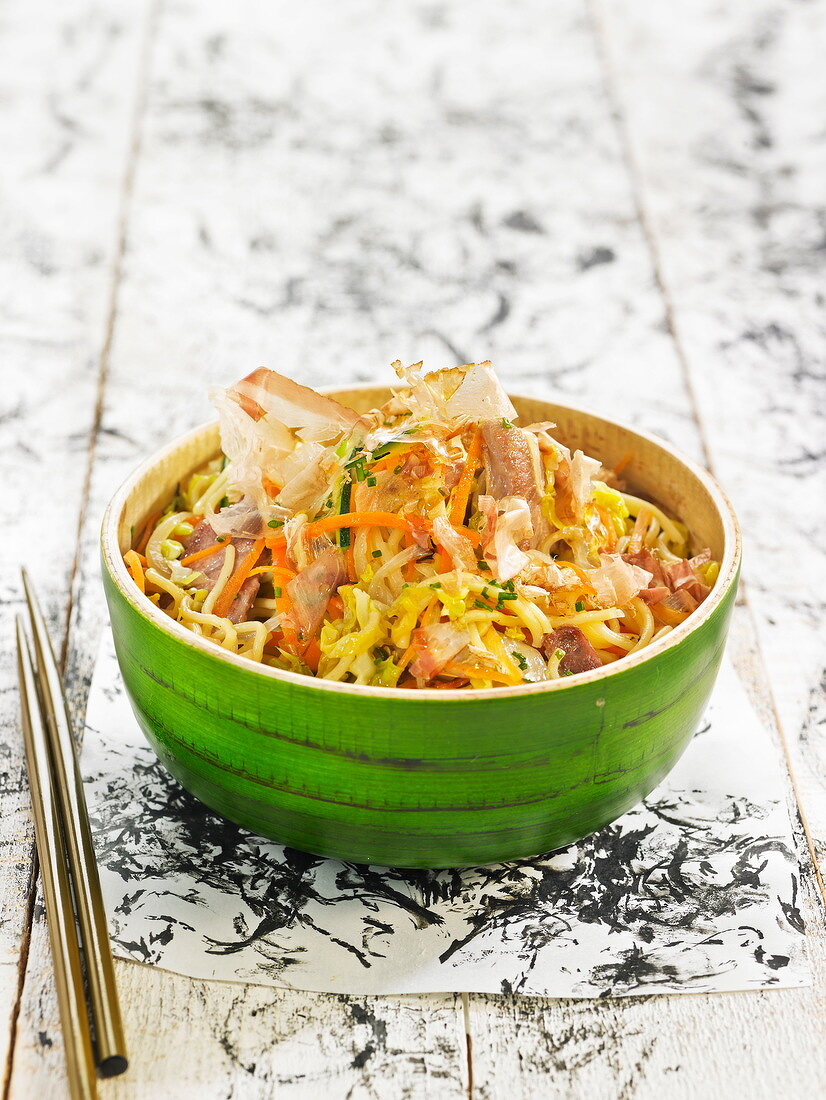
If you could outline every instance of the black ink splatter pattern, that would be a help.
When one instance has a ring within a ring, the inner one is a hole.
[[[85,745],[93,746],[90,788],[93,827],[117,949],[130,957],[195,974],[352,992],[458,989],[601,996],[664,991],[760,987],[801,982],[803,924],[798,903],[798,872],[783,801],[665,784],[619,820],[568,849],[545,857],[480,868],[434,871],[389,869],[328,860],[266,841],[213,814],[183,789],[164,769],[127,720],[128,736],[113,743],[111,729],[124,727],[124,704],[114,674],[91,693],[90,716],[106,719],[107,736],[88,725]],[[705,722],[696,743],[703,755],[717,733],[714,722]]]

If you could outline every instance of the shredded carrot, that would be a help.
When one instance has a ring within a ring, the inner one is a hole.
[[[616,529],[607,510],[597,504],[597,511],[599,515],[606,532],[606,549],[610,554],[615,549],[617,541]]]
[[[410,451],[414,449],[419,444],[411,444],[394,450],[384,457],[373,462],[370,467],[370,472],[372,473],[397,466],[402,457],[406,458]]]
[[[634,452],[627,452],[613,469],[614,475],[618,477],[627,466],[631,463],[634,458]]]
[[[345,556],[345,565],[350,583],[356,583],[358,579],[356,570],[354,554],[354,548],[352,544],[346,549]]]
[[[568,568],[574,571],[580,579],[583,587],[587,593],[593,594],[595,590],[588,580],[583,569],[578,565],[570,561],[562,560],[558,560],[557,563],[561,568]]]
[[[271,499],[275,497],[281,492],[282,487],[273,482],[265,475],[263,475],[261,480],[263,489]]]
[[[230,543],[226,539],[222,542],[217,542],[179,560],[182,565],[189,565],[213,554],[222,549],[225,549]]]
[[[504,671],[511,677],[511,682],[515,684],[521,683],[523,679],[522,673],[515,663],[508,654],[499,632],[492,625],[486,633],[483,640],[485,644],[494,654],[502,666]]]
[[[336,593],[331,596],[328,602],[326,613],[327,618],[332,621],[343,617],[344,611],[343,599]]]
[[[134,550],[129,550],[124,555],[124,560],[130,575],[141,592],[146,593],[143,566],[145,559]]]
[[[422,627],[429,625],[434,619],[438,620],[441,615],[441,604],[437,597],[434,597],[428,606],[424,611],[420,618],[420,623]]]
[[[134,549],[142,554],[144,552],[150,536],[162,514],[161,509],[151,516],[147,521],[140,539]]]
[[[249,576],[266,573],[279,577],[287,581],[294,579],[297,575],[296,572],[285,567],[274,565],[266,565],[254,568],[250,571]]]
[[[269,540],[265,537],[266,546],[271,550],[272,564],[284,568],[288,568],[287,563],[287,550],[286,541],[282,540],[274,545],[271,545]]]
[[[481,544],[481,534],[478,532],[464,525],[452,524],[457,532],[465,536],[471,543],[474,548],[478,548]]]
[[[398,514],[386,512],[354,512],[341,515],[331,515],[306,524],[302,530],[303,535],[313,537],[322,533],[346,527],[377,526],[408,530],[409,526],[407,520]]]
[[[452,559],[445,547],[439,546],[436,551],[435,558],[438,573],[443,573],[452,569],[453,565]]]
[[[480,463],[482,443],[482,436],[481,429],[477,426],[468,449],[466,460],[459,480],[454,489],[451,502],[450,519],[452,524],[459,525],[463,523],[469,500],[474,478]]]
[[[232,603],[250,572],[259,558],[264,548],[264,539],[258,539],[252,548],[242,559],[225,585],[214,606],[214,614],[220,617],[225,617],[231,609]]]
[[[401,673],[403,671],[413,658],[416,652],[416,648],[415,643],[411,643],[406,650],[398,662],[396,662],[397,667]]]
[[[317,672],[322,654],[317,639],[312,639],[305,649],[303,656],[304,661],[315,675]]]

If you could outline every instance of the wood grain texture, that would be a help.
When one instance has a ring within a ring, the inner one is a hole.
[[[72,613],[69,665],[73,707],[81,714],[103,612],[97,563],[97,526],[114,487],[146,454],[208,414],[204,388],[264,362],[316,385],[374,380],[396,355],[437,365],[491,356],[512,389],[581,403],[667,436],[696,458],[707,450],[747,524],[746,566],[768,664],[759,664],[748,615],[740,615],[736,658],[770,720],[772,683],[812,829],[823,836],[822,645],[814,510],[822,452],[818,241],[822,241],[822,0],[672,6],[611,0],[596,4],[598,38],[584,0],[502,7],[490,3],[293,5],[245,4],[241,11],[187,0],[160,8],[106,392]],[[39,485],[51,478],[54,515],[71,531],[80,511],[84,447],[94,416],[94,382],[111,260],[117,246],[116,207],[128,136],[142,12],[118,10],[118,34],[97,8],[74,0],[60,15],[15,4],[0,33],[12,126],[17,202],[13,224],[26,227],[10,252],[0,316],[27,420],[6,422],[8,478]],[[465,1034],[456,997],[349,999],[210,985],[118,962],[133,1063],[129,1078],[102,1086],[102,1095],[236,1097],[285,1096],[466,1096]],[[577,1005],[480,997],[466,999],[475,1096],[675,1096],[817,1094],[823,1071],[823,926],[811,870],[803,880],[817,984],[814,990]],[[63,1074],[44,929],[36,912],[10,1095],[63,1096]],[[1,695],[12,730],[2,820],[6,909],[0,944],[13,987],[30,845],[16,736],[14,692]],[[30,552],[56,628],[64,608],[72,551],[37,545],[40,516],[14,505],[9,563]],[[789,531],[781,555],[774,552],[778,530]],[[27,410],[31,392],[50,396]]]
[[[823,630],[826,583],[826,369],[826,325],[823,318],[824,188],[826,89],[819,60],[826,35],[826,4],[762,0],[754,4],[698,4],[674,21],[657,3],[633,4],[620,0],[596,0],[607,57],[625,125],[629,153],[663,291],[704,435],[707,460],[727,487],[747,533],[745,581],[804,812],[821,857],[826,849],[826,750],[823,695],[826,684],[826,637]]]
[[[26,956],[33,852],[28,793],[22,753],[12,635],[14,614],[22,608],[18,567],[25,560],[38,584],[58,648],[64,640],[68,590],[74,565],[77,528],[87,474],[87,454],[94,417],[100,349],[105,340],[122,180],[127,147],[137,51],[134,33],[140,10],[106,13],[85,0],[69,0],[57,11],[43,2],[5,4],[0,32],[0,136],[3,185],[0,194],[0,440],[0,478],[15,491],[3,493],[0,553],[0,630],[6,642],[0,651],[0,991],[0,1061],[5,1068],[15,1025],[19,964]],[[47,517],[50,536],[42,537]]]

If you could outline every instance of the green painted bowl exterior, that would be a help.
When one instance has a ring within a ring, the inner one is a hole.
[[[132,585],[122,565],[110,518],[104,521],[103,577],[119,664],[138,722],[166,768],[210,808],[260,835],[321,855],[374,864],[430,868],[490,863],[535,855],[566,845],[606,825],[647,795],[676,763],[694,733],[718,672],[737,586],[740,554],[736,522],[726,500],[704,472],[691,468],[704,493],[714,492],[728,542],[721,578],[705,605],[666,640],[615,666],[551,684],[476,691],[412,691],[337,685],[254,665],[194,636],[153,607]]]

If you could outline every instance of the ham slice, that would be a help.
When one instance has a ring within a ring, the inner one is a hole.
[[[429,626],[419,628],[413,631],[411,640],[417,655],[410,667],[413,676],[429,679],[435,675],[471,642],[469,633],[455,627],[450,623],[436,623]]]
[[[227,616],[234,623],[246,621],[252,604],[256,597],[260,586],[260,581],[258,575],[245,580],[232,604]],[[203,576],[203,581],[199,582],[199,587],[211,591],[214,587],[223,568],[226,554],[225,547],[218,547],[215,552],[201,559],[193,565],[193,571],[197,571]],[[184,556],[199,552],[216,541],[216,534],[207,521],[202,521],[184,543]],[[235,549],[237,564],[252,548],[256,540],[244,538],[233,538],[227,544],[231,544]]]
[[[559,671],[564,674],[573,674],[602,667],[602,661],[583,633],[577,626],[560,626],[543,639],[542,651],[549,659],[557,649],[563,650],[565,655],[559,662]]]
[[[347,579],[347,573],[343,552],[335,547],[322,552],[315,560],[288,583],[287,590],[293,605],[296,625],[300,636],[304,641],[309,641],[316,633],[323,619],[330,598]]]
[[[534,460],[534,454],[526,432],[517,426],[507,427],[502,420],[487,421],[482,424],[484,463],[487,482],[487,494],[500,501],[505,498],[518,497],[526,501],[529,507],[534,534],[520,545],[520,549],[535,548],[548,529],[541,507],[542,489],[538,465]]]

